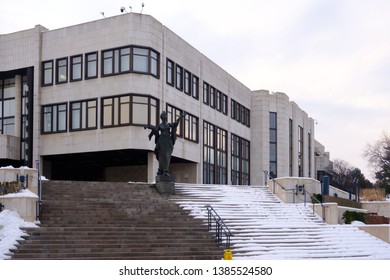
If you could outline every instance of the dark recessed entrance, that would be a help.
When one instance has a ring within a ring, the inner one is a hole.
[[[118,167],[123,167],[127,166],[131,171],[132,167],[142,167],[146,179],[148,156],[149,151],[145,150],[126,149],[126,150],[103,151],[97,152],[80,153],[44,156],[43,157],[43,175],[52,180],[69,180],[92,181],[110,181],[105,175],[107,169]],[[139,174],[128,174],[128,180],[140,180],[139,169],[134,169],[134,172]],[[171,163],[183,163],[189,161],[173,157],[172,156]],[[132,179],[133,177],[137,179]]]

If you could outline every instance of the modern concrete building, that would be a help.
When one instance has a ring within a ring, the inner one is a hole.
[[[283,93],[270,93],[266,91],[252,91],[151,16],[130,13],[49,31],[38,25],[31,29],[0,36],[0,132],[0,165],[22,165],[33,166],[39,159],[43,174],[50,179],[102,180],[115,181],[153,181],[158,165],[154,155],[154,141],[148,141],[149,131],[144,129],[145,124],[156,125],[159,121],[159,113],[167,111],[170,123],[183,113],[188,113],[177,129],[178,138],[174,148],[171,170],[179,182],[229,184],[264,184],[264,170],[270,170],[274,176],[297,176],[316,177],[315,156],[314,121]]]

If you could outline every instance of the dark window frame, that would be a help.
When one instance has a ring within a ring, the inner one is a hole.
[[[41,133],[43,134],[47,134],[66,133],[68,130],[68,104],[63,102],[62,103],[58,103],[52,104],[42,105],[41,110]],[[51,108],[50,116],[51,122],[50,121],[51,126],[49,131],[45,131],[45,116],[50,113],[45,112],[45,108]],[[65,119],[64,129],[59,129],[60,123],[60,117],[59,117],[61,112],[65,112],[65,116],[64,121]],[[59,110],[60,105],[61,106],[65,106],[65,110]],[[55,119],[56,123],[55,126],[53,121],[53,119],[54,121]],[[55,113],[53,109],[53,108],[56,107]]]
[[[60,58],[56,59],[56,84],[64,84],[68,82],[69,78],[69,61],[68,57],[62,57],[64,58]],[[65,80],[60,80],[60,73],[62,68],[65,68],[65,71],[66,75]],[[60,65],[61,62],[65,62],[65,65]]]
[[[250,185],[250,141],[232,133],[231,136],[231,180],[233,185]],[[243,165],[247,165],[248,171],[246,174],[244,171]],[[237,163],[237,168],[235,168],[235,163]]]
[[[196,99],[197,100],[199,100],[199,77],[195,76],[197,75],[192,74],[192,97]]]
[[[51,60],[47,60],[42,62],[42,80],[41,82],[42,86],[50,86],[54,84],[54,61],[52,58]],[[47,70],[51,71],[50,72],[50,78],[51,82],[49,82],[45,83],[46,71]],[[46,64],[49,64],[47,63],[51,63],[51,67],[45,67]]]
[[[142,46],[136,45],[128,45],[126,46],[118,47],[109,49],[101,50],[101,77],[108,77],[116,75],[120,75],[129,73],[133,73],[144,74],[153,76],[158,79],[160,78],[160,53],[153,49],[149,47]],[[135,68],[135,57],[145,57],[147,61],[146,70],[145,72]],[[128,69],[122,66],[122,58],[125,56],[129,56],[129,63],[130,65]],[[135,53],[134,49],[138,49],[147,51],[147,54],[141,54]],[[111,71],[108,72],[105,68],[105,63],[107,62],[110,67]],[[128,49],[130,50],[130,54],[123,54],[122,52]],[[112,54],[109,56],[105,56],[107,55]],[[155,69],[153,67],[155,64]]]
[[[139,126],[143,127],[145,125],[157,125],[159,117],[160,100],[150,95],[131,93],[127,94],[124,94],[112,96],[105,96],[100,98],[101,109],[100,126],[103,129],[108,128],[128,126]],[[147,98],[147,115],[148,123],[146,124],[135,123],[133,120],[133,104],[141,104],[133,101],[133,97],[143,97]],[[121,105],[129,103],[129,122],[122,122],[121,117]],[[104,122],[105,115],[104,111],[106,107],[111,107],[111,125],[105,125]],[[121,98],[125,99],[128,97],[130,102],[121,102]],[[105,100],[112,100],[112,103],[108,105],[105,105]],[[152,121],[153,107],[155,108],[155,119]],[[153,104],[152,100],[156,102]],[[114,122],[117,121],[117,123]]]
[[[99,99],[95,98],[94,99],[90,99],[75,101],[70,102],[69,109],[69,123],[70,121],[69,127],[69,131],[78,131],[89,130],[93,130],[98,128],[98,100]],[[80,104],[80,113],[79,128],[73,128],[73,110],[74,112],[73,106],[78,103]],[[95,121],[94,119],[95,125],[93,126],[89,126],[89,109],[92,109],[90,108],[95,108]],[[86,119],[85,120],[85,124],[86,124],[85,128],[82,127],[83,121],[83,114],[84,116],[83,110],[86,110],[85,115]],[[95,106],[89,106],[88,103],[93,101],[97,102]],[[85,107],[81,104],[86,103]]]
[[[184,76],[183,81],[184,79],[183,88],[184,93],[190,96],[192,96],[192,74],[188,70],[184,69]]]
[[[184,68],[178,64],[176,62],[175,67],[175,86],[177,90],[183,91],[184,75]]]
[[[171,86],[174,87],[175,85],[175,63],[171,60],[167,58],[166,61],[166,83]]]
[[[90,52],[85,54],[85,79],[93,79],[98,77],[98,74],[99,56],[97,51],[93,52]],[[95,65],[94,69],[96,73],[95,75],[89,75],[90,65],[92,63],[96,64]],[[96,57],[96,59],[90,59],[91,55],[92,56],[95,55]]]
[[[209,105],[210,95],[210,85],[206,82],[204,80],[203,85],[203,103],[207,105]]]
[[[70,57],[70,82],[81,81],[83,77],[83,55],[81,54],[79,55],[74,55]],[[78,78],[74,78],[74,66],[76,65],[80,65],[80,77]],[[80,60],[80,62],[75,64],[74,59],[79,58]]]
[[[221,128],[204,120],[203,123],[203,181],[204,184],[227,184],[227,171],[228,149],[228,132]]]

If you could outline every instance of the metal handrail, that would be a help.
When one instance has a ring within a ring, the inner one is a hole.
[[[42,182],[40,174],[40,161],[38,160],[36,160],[36,164],[38,180],[38,199],[36,207],[36,219],[39,220],[40,220],[41,216],[42,198]]]
[[[314,213],[314,204],[313,200],[314,200],[321,205],[322,211],[322,216],[324,223],[325,221],[325,207],[322,202],[317,199],[314,195],[307,191],[303,185],[304,204],[306,207],[306,193],[308,193],[312,201],[313,207],[313,215]],[[275,183],[279,185],[283,190],[288,191],[292,191],[294,196],[293,195],[293,199],[294,199],[296,195],[299,199],[298,195],[298,191],[300,186],[295,186],[295,188],[287,189],[283,186],[271,176],[269,175],[268,171],[264,171],[265,174],[269,176],[269,180],[270,178],[273,182],[273,192],[275,195]]]
[[[213,208],[212,206],[208,205],[204,206],[207,208],[208,214],[208,230],[211,231],[212,229],[212,220],[216,221],[215,222],[215,241],[220,245],[224,244],[223,243],[223,234],[225,235],[226,239],[225,245],[226,249],[230,249],[230,244],[231,238],[233,235],[222,219]]]

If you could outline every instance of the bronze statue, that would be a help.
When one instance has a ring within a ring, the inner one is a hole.
[[[155,135],[155,143],[156,145],[154,151],[156,157],[159,162],[159,166],[158,170],[157,175],[165,175],[169,176],[169,165],[171,160],[171,156],[176,139],[176,129],[180,121],[186,114],[181,115],[174,123],[167,123],[167,114],[164,110],[160,116],[162,122],[158,126],[147,125],[143,128],[150,129],[149,140]]]

